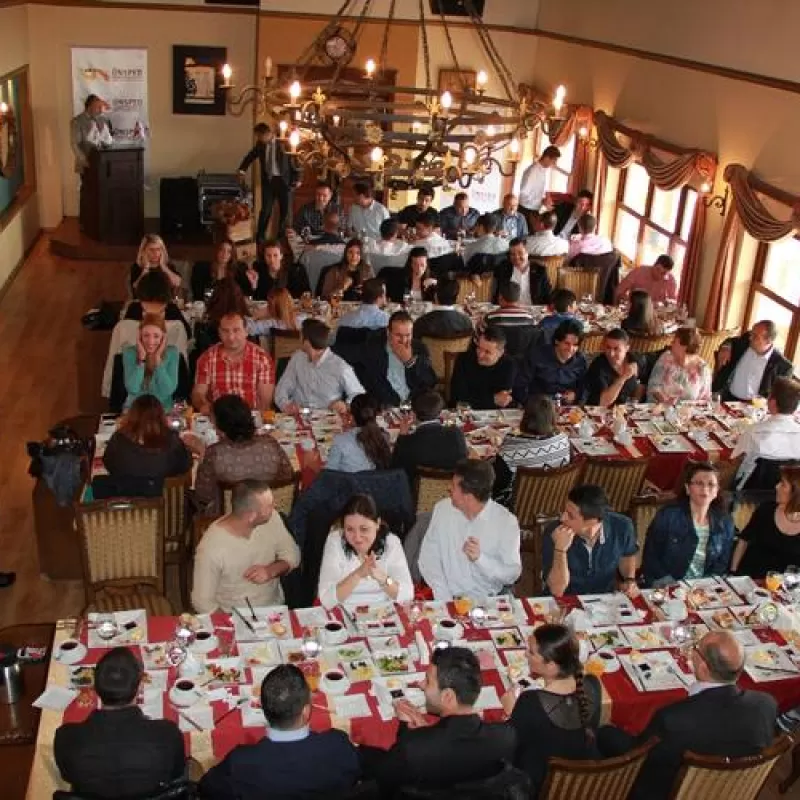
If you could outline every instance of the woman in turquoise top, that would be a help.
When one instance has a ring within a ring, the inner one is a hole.
[[[176,347],[167,344],[167,334],[164,319],[158,315],[146,314],[140,324],[137,345],[123,348],[122,353],[125,386],[128,394],[124,406],[127,410],[137,397],[147,394],[155,396],[166,410],[171,409],[173,405],[173,398],[178,382],[179,353]]]

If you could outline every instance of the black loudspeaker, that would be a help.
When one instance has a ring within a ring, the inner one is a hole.
[[[468,0],[430,0],[430,8],[432,14],[443,14],[447,16],[469,17],[469,12],[465,6],[469,4]],[[471,5],[475,12],[479,17],[483,16],[485,4],[485,0],[471,0]]]
[[[201,229],[201,223],[198,202],[198,186],[196,178],[187,177],[162,178],[160,182],[160,231],[162,236],[173,237],[196,233]]]

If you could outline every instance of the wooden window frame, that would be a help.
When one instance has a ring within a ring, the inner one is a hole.
[[[757,292],[792,313],[792,320],[790,324],[789,331],[783,352],[787,359],[794,363],[796,358],[800,353],[800,304],[792,303],[765,284],[764,280],[769,253],[770,244],[765,242],[758,242],[752,279],[749,287],[743,320],[748,330],[757,320],[752,318]],[[800,241],[800,236],[794,238]]]
[[[652,178],[648,177],[648,188],[645,203],[645,213],[638,212],[624,203],[625,188],[627,181],[628,167],[624,167],[620,172],[614,209],[614,218],[612,228],[612,241],[617,249],[616,238],[618,227],[620,210],[637,219],[639,223],[636,245],[636,256],[633,261],[620,251],[621,258],[624,264],[629,267],[639,266],[641,262],[645,230],[648,226],[669,239],[668,255],[674,258],[674,253],[677,245],[683,246],[684,250],[688,249],[688,241],[681,238],[680,232],[682,228],[687,205],[688,192],[694,190],[687,184],[681,187],[674,231],[668,230],[651,219],[653,200],[656,188]],[[606,163],[605,169],[610,169]],[[681,265],[681,275],[684,270]]]

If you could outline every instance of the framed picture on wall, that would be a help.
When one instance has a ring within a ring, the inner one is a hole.
[[[445,91],[449,91],[453,97],[460,97],[464,92],[465,88],[475,91],[476,85],[477,73],[472,70],[440,69],[438,80],[438,91],[440,96]]]
[[[173,114],[210,115],[225,115],[225,91],[222,87],[222,79],[221,70],[227,58],[227,50],[223,47],[184,45],[173,45]]]

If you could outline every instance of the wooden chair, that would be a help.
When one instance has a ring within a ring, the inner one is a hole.
[[[728,339],[739,335],[741,328],[732,328],[719,331],[713,331],[702,329],[697,329],[701,339],[700,348],[698,353],[709,366],[714,370],[716,361],[716,353],[723,342]]]
[[[603,333],[591,333],[584,338],[580,349],[586,354],[598,354],[603,352],[603,348],[605,336]]]
[[[540,516],[533,525],[521,528],[521,537],[520,554],[522,566],[522,572],[515,589],[517,596],[524,597],[541,596],[544,591],[543,560],[543,542],[544,530],[547,525],[557,519],[544,516]]]
[[[189,498],[192,481],[192,471],[188,470],[186,474],[165,478],[162,495],[164,502],[164,567],[174,566],[178,568],[181,599],[184,609],[189,608],[188,575],[191,552],[190,534],[191,530],[191,508]]]
[[[480,274],[479,283],[474,282],[472,276],[458,276],[457,279],[459,286],[459,291],[456,303],[463,305],[466,301],[467,296],[474,293],[476,302],[487,303],[492,302],[493,290],[494,274],[490,272]]]
[[[654,353],[670,346],[674,338],[674,334],[662,334],[650,336],[630,336],[630,351],[641,354],[646,353]]]
[[[671,800],[705,800],[709,798],[724,798],[728,800],[756,800],[779,759],[793,746],[792,738],[785,734],[776,738],[772,744],[754,756],[734,758],[701,755],[690,751],[684,753],[681,766],[670,796]]]
[[[415,496],[416,514],[430,513],[437,502],[449,496],[450,488],[452,484],[453,471],[441,470],[419,467],[416,472]]]
[[[449,351],[457,353],[463,352],[467,350],[473,338],[472,334],[456,334],[446,337],[436,337],[422,336],[422,343],[426,345],[430,354],[432,366],[437,377],[438,382],[443,386],[445,381],[445,353]]]
[[[571,800],[575,798],[596,798],[604,800],[626,800],[639,773],[647,757],[657,741],[654,737],[639,747],[619,757],[597,760],[573,760],[551,757],[548,762],[548,768],[543,787],[539,795],[540,800]]]
[[[589,457],[586,462],[586,467],[582,479],[582,483],[600,486],[605,490],[611,509],[619,513],[627,514],[633,498],[641,492],[650,462],[650,458],[624,459],[606,459]]]
[[[672,492],[661,495],[645,495],[635,496],[631,502],[629,512],[634,525],[639,549],[637,555],[637,568],[641,565],[647,531],[659,509],[676,497]]]
[[[554,288],[558,286],[559,272],[560,268],[564,265],[566,259],[566,255],[559,255],[557,256],[548,256],[544,257],[536,256],[531,256],[531,261],[537,263],[542,264],[545,268],[549,283]]]
[[[585,464],[580,458],[563,467],[548,469],[531,468],[521,466],[517,468],[514,478],[512,497],[512,510],[517,517],[521,528],[533,528],[541,517],[558,517],[566,504],[568,494],[577,483]]]
[[[76,517],[82,552],[85,588],[87,601],[86,611],[115,611],[144,608],[149,615],[161,616],[174,614],[174,609],[165,595],[164,564],[164,498],[110,500],[76,505]]]
[[[192,525],[192,549],[195,550],[203,536],[212,523],[216,521],[219,517],[214,515],[198,515],[193,518]]]
[[[579,300],[585,295],[591,295],[593,300],[597,300],[600,273],[597,269],[573,267],[561,267],[558,271],[558,288],[563,288],[571,290]]]
[[[301,346],[301,333],[297,331],[272,329],[271,336],[272,356],[275,364],[282,359],[289,359]]]

